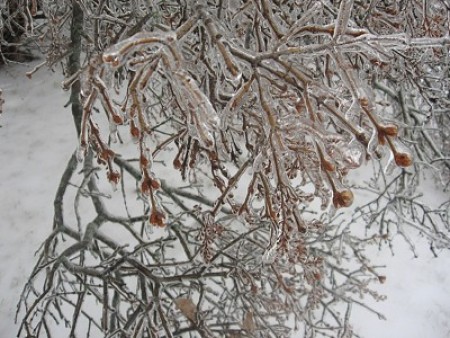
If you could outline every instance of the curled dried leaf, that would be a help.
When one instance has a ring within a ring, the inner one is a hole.
[[[242,328],[243,326],[243,329],[249,332],[254,332],[256,329],[253,312],[249,311],[245,313]]]
[[[107,178],[110,183],[117,184],[119,183],[120,177],[121,177],[119,172],[113,170],[109,170],[107,174]]]
[[[349,207],[353,202],[353,194],[351,190],[345,189],[347,190],[339,191],[335,191],[333,198],[333,204],[336,208],[345,207]]]

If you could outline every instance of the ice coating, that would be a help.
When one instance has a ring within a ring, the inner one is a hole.
[[[343,0],[340,5],[339,10],[338,16],[335,25],[333,39],[336,39],[342,35],[347,27],[351,14],[351,13],[353,6],[353,0]]]
[[[176,41],[177,37],[175,32],[139,32],[131,37],[120,42],[107,49],[103,54],[102,58],[104,62],[109,64],[114,67],[118,67],[126,61],[126,55],[133,49],[138,46],[143,45],[159,43],[164,44],[169,44]]]

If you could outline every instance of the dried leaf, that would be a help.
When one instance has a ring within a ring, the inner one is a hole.
[[[250,311],[245,313],[242,328],[249,332],[254,332],[256,328],[256,326],[254,320],[253,312]]]
[[[193,322],[196,322],[197,314],[197,308],[193,302],[190,299],[186,298],[179,298],[175,300],[175,303],[177,307],[183,314],[188,319]]]

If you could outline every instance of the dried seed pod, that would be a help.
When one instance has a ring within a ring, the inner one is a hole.
[[[151,184],[151,183],[149,179],[147,178],[143,178],[141,181],[140,189],[142,194],[145,195],[150,195],[151,189],[150,190]]]
[[[150,162],[145,156],[141,154],[140,159],[140,164],[142,168],[148,168],[148,167],[150,163]]]
[[[164,213],[156,208],[152,208],[152,211],[150,215],[150,223],[158,227],[165,227],[166,225],[164,222],[164,221],[166,217]]]
[[[108,180],[111,184],[113,188],[113,190],[116,190],[117,186],[118,182],[119,183],[121,175],[120,174],[120,173],[114,170],[108,170],[107,174],[107,178]]]
[[[118,114],[114,114],[113,116],[112,114],[112,118],[115,124],[120,125],[122,125],[124,122],[123,118],[119,115]]]
[[[245,313],[244,318],[242,325],[243,329],[249,332],[254,332],[256,329],[256,325],[254,319],[253,312],[249,311]]]
[[[323,165],[324,170],[331,172],[335,171],[335,165],[329,161],[324,159],[322,162],[322,167]]]
[[[130,124],[130,133],[134,142],[138,142],[141,135],[141,133],[139,129],[135,124],[133,120],[132,120]]]
[[[178,170],[181,168],[182,164],[179,158],[178,157],[174,159],[173,164],[174,168]]]
[[[395,152],[394,156],[395,162],[399,167],[408,167],[412,165],[413,161],[412,155],[410,153],[404,152]]]
[[[383,130],[384,134],[385,134],[392,137],[396,137],[398,134],[398,126],[394,124],[385,124],[387,125],[382,125],[379,127]]]
[[[160,189],[161,185],[160,181],[157,179],[152,179],[150,180],[152,189],[156,190],[159,189]]]
[[[335,191],[333,198],[333,204],[336,208],[345,207],[349,207],[353,202],[353,194],[350,190],[346,189],[346,190],[339,191]]]

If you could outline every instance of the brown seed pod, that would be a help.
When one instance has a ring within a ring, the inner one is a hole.
[[[155,208],[153,208],[150,217],[150,223],[153,225],[160,227],[165,227],[165,222],[164,224],[165,217],[164,213],[160,211]]]
[[[140,163],[141,167],[146,168],[149,166],[149,160],[143,155],[141,155],[140,158]]]
[[[133,139],[138,140],[140,136],[140,130],[133,124],[135,123],[131,124],[130,128],[130,132],[133,138]]]
[[[413,161],[412,155],[410,153],[402,152],[396,152],[394,155],[395,163],[400,167],[407,167],[412,165]]]
[[[324,170],[331,172],[335,171],[335,165],[329,161],[324,159],[322,162],[322,167],[323,165]]]
[[[110,169],[107,173],[107,178],[109,182],[114,184],[118,184],[121,176],[120,175],[117,171],[111,170]]]
[[[387,125],[382,125],[381,127],[384,133],[389,136],[396,137],[398,134],[398,126],[394,124],[385,124]]]
[[[124,123],[123,118],[119,115],[116,114],[112,116],[112,118],[115,124],[120,125],[122,125]]]
[[[160,181],[156,179],[150,179],[152,189],[156,190],[160,189],[161,185]]]
[[[333,204],[336,208],[345,207],[349,207],[353,202],[353,193],[349,190],[348,189],[341,191],[337,191],[334,193],[333,200]]]
[[[174,168],[178,170],[179,169],[181,168],[182,164],[178,157],[174,159],[173,164]]]
[[[141,193],[144,195],[150,195],[150,187],[151,185],[149,179],[143,179],[141,182]]]

